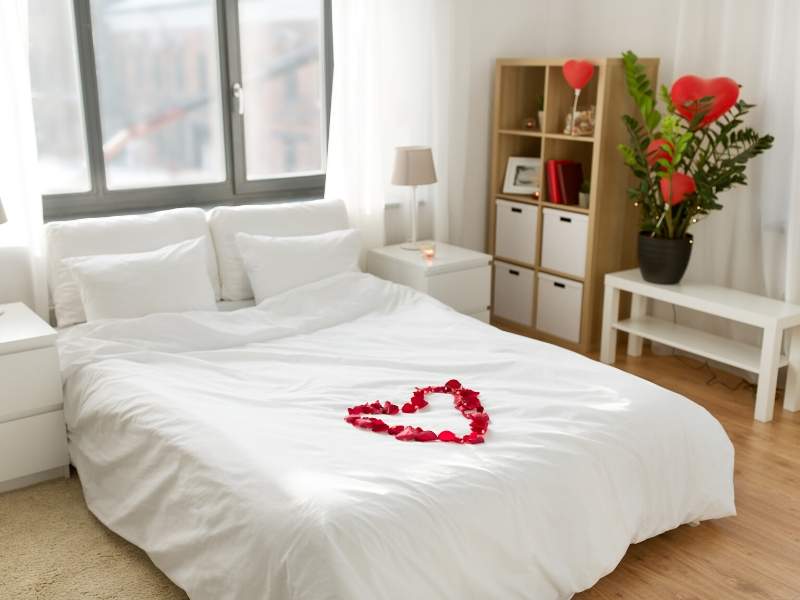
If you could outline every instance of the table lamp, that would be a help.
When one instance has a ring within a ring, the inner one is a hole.
[[[417,237],[417,211],[416,188],[420,185],[429,185],[437,182],[436,173],[431,148],[423,146],[405,146],[396,148],[394,170],[391,183],[395,185],[412,186],[411,213],[410,211],[411,230],[410,242],[402,246],[405,250],[418,250]]]

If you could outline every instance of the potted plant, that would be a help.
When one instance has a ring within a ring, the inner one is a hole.
[[[754,106],[739,99],[739,85],[729,78],[702,79],[694,76],[684,76],[675,81],[670,90],[662,86],[660,92],[665,112],[659,112],[653,87],[634,53],[630,51],[623,53],[627,89],[639,110],[639,116],[624,115],[623,119],[631,143],[618,145],[624,161],[636,177],[636,185],[628,189],[628,196],[641,211],[641,229],[639,237],[639,260],[642,277],[648,281],[668,284],[680,282],[690,259],[693,237],[687,230],[701,218],[724,207],[718,202],[719,194],[737,185],[746,185],[746,165],[749,160],[770,148],[774,138],[768,134],[763,136],[743,124],[743,118]]]

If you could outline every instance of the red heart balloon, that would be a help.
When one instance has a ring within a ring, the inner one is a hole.
[[[664,202],[672,206],[679,204],[684,201],[686,197],[696,191],[696,187],[695,180],[691,176],[681,173],[676,172],[670,177],[665,177],[660,180],[660,188]]]
[[[671,155],[662,147],[665,145],[669,147],[674,151],[674,147],[672,143],[664,139],[658,138],[650,142],[650,143],[647,147],[645,152],[648,163],[651,167],[656,164],[659,159],[664,159],[670,162]]]
[[[580,90],[584,88],[592,78],[594,70],[594,66],[591,62],[584,60],[567,60],[562,67],[562,72],[564,77],[567,82],[573,89]]]
[[[688,120],[691,121],[698,112],[707,111],[698,126],[703,127],[713,122],[728,111],[737,102],[739,94],[739,86],[734,80],[726,77],[721,77],[706,79],[691,75],[686,75],[674,82],[670,93],[672,101],[678,113]],[[710,102],[701,104],[700,99],[709,97],[713,98]]]

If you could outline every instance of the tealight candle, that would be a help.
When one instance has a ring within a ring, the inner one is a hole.
[[[430,242],[425,243],[421,243],[419,247],[423,257],[428,263],[432,262],[435,256],[435,244]]]

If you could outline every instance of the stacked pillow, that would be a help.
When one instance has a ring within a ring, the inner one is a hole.
[[[198,310],[217,310],[217,300],[244,301],[254,298],[257,303],[282,292],[342,272],[357,269],[362,245],[357,231],[347,228],[347,217],[343,202],[324,200],[280,205],[215,208],[207,216],[198,208],[179,209],[139,215],[50,223],[46,227],[50,284],[58,325],[62,327],[89,320],[138,317],[157,312],[178,312]]]

